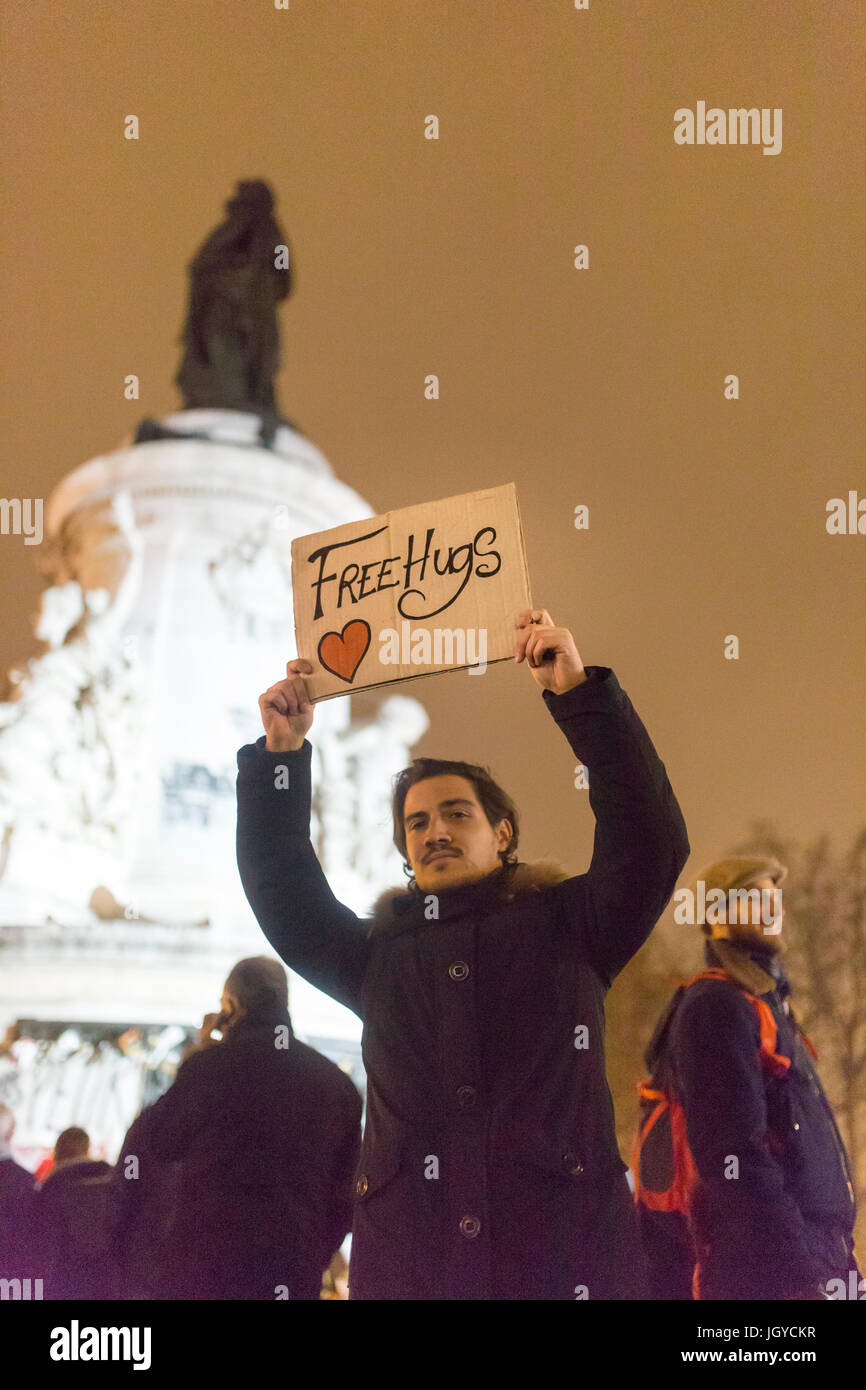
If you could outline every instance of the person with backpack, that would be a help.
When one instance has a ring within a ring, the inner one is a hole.
[[[706,969],[678,989],[658,1025],[645,1055],[651,1076],[639,1086],[641,1114],[632,1162],[637,1210],[654,1299],[824,1299],[826,1282],[857,1271],[853,1248],[855,1197],[849,1160],[816,1069],[814,1049],[798,1024],[790,1003],[791,988],[783,963],[781,884],[788,870],[772,857],[725,858],[707,868],[691,892],[705,910],[697,914],[705,936]]]

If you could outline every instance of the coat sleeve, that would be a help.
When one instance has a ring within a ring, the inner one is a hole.
[[[360,1159],[362,1105],[361,1098],[353,1085],[350,1092],[346,1087],[346,1122],[341,1141],[335,1151],[332,1170],[332,1199],[330,1207],[329,1244],[329,1258],[333,1257],[352,1228],[354,1176]]]
[[[684,1110],[687,1137],[700,1180],[693,1213],[694,1234],[705,1267],[707,1298],[792,1298],[818,1286],[819,1272],[809,1250],[805,1225],[797,1205],[786,1191],[782,1169],[771,1154],[766,1139],[768,1127],[765,1084],[759,1056],[759,1026],[753,1007],[735,988],[723,982],[708,982],[688,990],[673,1022],[670,1045],[676,1092]]]
[[[589,800],[596,822],[592,859],[587,873],[562,884],[570,914],[580,922],[591,963],[608,985],[647,938],[669,900],[690,851],[684,820],[662,763],[645,728],[610,668],[589,666],[586,682],[560,696],[544,691],[545,703],[588,773]]]
[[[269,753],[263,737],[238,752],[237,805],[237,862],[245,894],[264,934],[284,962],[313,985],[359,1014],[360,994],[370,952],[366,930],[357,915],[333,896],[310,841],[312,747],[307,740],[297,752]]]

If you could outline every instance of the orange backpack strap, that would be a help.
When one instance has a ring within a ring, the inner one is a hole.
[[[688,989],[693,984],[704,979],[717,979],[726,981],[738,989],[751,1004],[757,1015],[760,1035],[759,1052],[762,1062],[769,1072],[777,1076],[786,1075],[791,1065],[792,1060],[776,1052],[777,1034],[777,1026],[769,1005],[763,1000],[751,994],[731,976],[721,969],[711,969],[699,974],[686,982],[684,988]],[[813,1050],[807,1038],[807,1043],[811,1051]]]
[[[758,1015],[760,1030],[760,1054],[763,1065],[774,1075],[781,1076],[787,1074],[792,1060],[776,1052],[777,1026],[769,1005],[763,1000],[746,993],[746,997],[750,1000]]]
[[[650,1079],[637,1085],[639,1099],[656,1102],[647,1118],[638,1126],[633,1143],[631,1161],[634,1184],[633,1200],[650,1210],[666,1212],[687,1212],[692,1190],[697,1180],[697,1173],[687,1140],[685,1119],[681,1106],[664,1092],[653,1087]],[[663,1191],[655,1191],[645,1186],[641,1180],[641,1150],[655,1124],[666,1114],[669,1123],[674,1165],[673,1182]]]

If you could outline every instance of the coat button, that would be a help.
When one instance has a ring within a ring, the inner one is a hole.
[[[368,1189],[368,1179],[366,1175],[362,1174],[358,1178],[355,1184],[355,1191],[358,1196],[364,1196]]]
[[[458,1104],[461,1109],[470,1109],[474,1107],[476,1103],[477,1095],[476,1089],[469,1085],[463,1085],[458,1088],[457,1093],[457,1098]]]
[[[456,981],[460,981],[466,978],[469,973],[469,967],[467,963],[463,961],[455,961],[449,968],[449,976]]]
[[[474,1238],[479,1234],[481,1227],[481,1222],[476,1216],[464,1216],[459,1223],[459,1228],[461,1233],[465,1238],[470,1239]]]
[[[568,1172],[574,1175],[580,1175],[584,1170],[584,1166],[578,1155],[573,1151],[565,1151],[562,1156],[562,1164],[564,1169]]]

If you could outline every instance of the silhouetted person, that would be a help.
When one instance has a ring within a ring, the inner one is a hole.
[[[65,1130],[59,1135],[54,1148],[54,1169],[38,1190],[36,1204],[39,1245],[45,1268],[45,1299],[102,1299],[116,1297],[116,1281],[108,1218],[109,1187],[112,1169],[108,1163],[89,1157],[89,1135],[76,1125]]]
[[[15,1117],[7,1105],[0,1103],[0,1277],[15,1278],[38,1276],[41,1272],[34,1263],[31,1253],[33,1238],[32,1226],[36,1193],[34,1175],[14,1159],[11,1150],[11,1142],[15,1127]]]
[[[167,1247],[165,1297],[181,1299],[319,1299],[323,1273],[351,1227],[351,1181],[360,1145],[361,1098],[351,1080],[334,1063],[295,1038],[291,1024],[285,971],[275,959],[259,957],[239,961],[226,980],[219,1014],[206,1016],[201,1035],[204,1045],[184,1061],[170,1090],[142,1115],[141,1143],[155,1160],[180,1162],[179,1200]],[[209,1041],[216,1028],[224,1040]]]
[[[119,1296],[126,1299],[157,1299],[166,1297],[167,1279],[166,1266],[171,1228],[175,1215],[181,1168],[180,1161],[158,1161],[150,1151],[147,1142],[148,1111],[144,1110],[133,1122],[126,1135],[112,1177],[110,1199],[110,1224],[119,1272]]]

